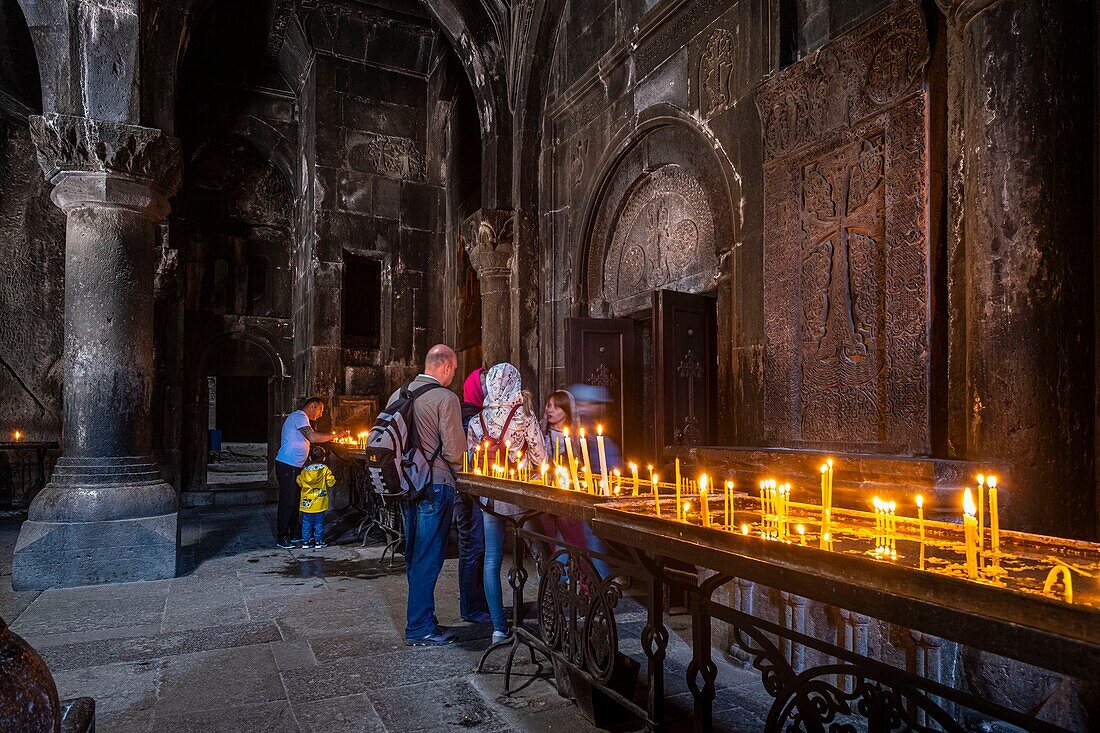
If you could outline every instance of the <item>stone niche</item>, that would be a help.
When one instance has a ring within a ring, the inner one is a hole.
[[[907,0],[894,6],[763,83],[756,97],[763,128],[764,182],[764,240],[765,426],[767,443],[783,447],[913,455],[930,454],[930,271],[928,135],[929,97],[925,73],[930,54],[926,21],[919,3]]]

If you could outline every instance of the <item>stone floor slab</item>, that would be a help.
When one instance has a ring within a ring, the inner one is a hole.
[[[212,731],[239,733],[299,733],[300,728],[290,704],[283,700],[264,703],[245,705],[219,706],[213,709],[191,710],[180,712],[163,712],[158,708],[154,715],[153,726],[156,733],[208,733]]]
[[[367,694],[358,694],[294,705],[294,707],[302,733],[386,733],[387,729],[377,714]]]
[[[158,713],[179,713],[187,711],[198,711],[285,700],[286,696],[271,648],[266,644],[196,653],[168,658],[166,678],[157,708]]]
[[[463,731],[474,730],[487,732],[508,730],[512,727],[466,679],[451,679],[432,684],[417,684],[406,687],[381,689],[368,693],[378,715],[390,733],[411,733],[415,731]]]
[[[148,710],[157,705],[159,692],[165,680],[166,665],[163,659],[138,662],[107,664],[66,671],[55,672],[54,677],[60,699],[85,696],[94,689],[97,714],[101,712],[106,713]]]

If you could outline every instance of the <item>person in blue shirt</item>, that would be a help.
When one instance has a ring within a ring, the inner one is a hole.
[[[290,549],[301,540],[292,539],[292,534],[299,525],[299,491],[296,481],[297,477],[309,456],[311,445],[327,443],[339,438],[342,434],[332,433],[322,433],[314,431],[311,424],[323,415],[325,407],[323,400],[318,397],[310,397],[300,409],[289,414],[282,425],[280,448],[275,459],[275,471],[279,489],[279,499],[276,526],[276,543],[279,548]]]

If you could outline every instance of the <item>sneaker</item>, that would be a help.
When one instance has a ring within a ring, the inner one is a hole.
[[[494,631],[492,634],[492,643],[494,644],[506,641],[511,638],[512,634],[511,630],[506,632]]]
[[[455,634],[441,629],[437,629],[426,636],[415,639],[405,638],[405,645],[410,646],[442,646],[451,644],[456,641]]]
[[[295,545],[289,538],[285,537],[279,537],[276,543],[277,547],[284,549],[293,549]]]
[[[306,547],[311,548],[315,547],[315,544],[313,540],[309,540],[308,542],[303,543],[303,547]]]
[[[300,538],[292,538],[291,537],[290,542],[295,545],[303,545],[304,543],[302,539]]]
[[[491,615],[487,612],[481,612],[469,617],[464,617],[463,620],[474,624],[483,624],[491,622]]]
[[[317,548],[323,548],[327,547],[327,545],[323,540],[321,541],[317,541],[314,546]]]

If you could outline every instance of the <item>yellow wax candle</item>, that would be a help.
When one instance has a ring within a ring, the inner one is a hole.
[[[677,521],[682,518],[680,507],[681,507],[681,480],[680,463],[679,458],[675,458],[675,495],[677,511]]]
[[[582,456],[586,483],[586,487],[589,493],[595,493],[595,488],[587,443],[585,429],[581,428],[579,432],[579,440]]]
[[[463,466],[462,470],[464,474],[469,472],[469,451],[465,451],[463,455]]]
[[[613,482],[612,493],[615,495],[621,495],[621,472],[618,468],[613,471]]]
[[[982,474],[978,474],[977,479],[978,484],[977,509],[977,544],[978,558],[980,565],[984,567],[984,539],[985,517],[985,478]]]
[[[896,557],[897,524],[896,511],[896,502],[892,501],[889,504],[888,524],[889,550],[892,557]]]
[[[547,462],[544,461],[540,467],[541,482],[549,486],[547,478],[549,466]]]
[[[690,523],[689,518],[689,514],[691,509],[691,505],[690,501],[684,501],[682,505],[681,513],[681,517],[680,521],[682,521],[685,523]]]
[[[766,481],[762,480],[759,485],[760,487],[761,521],[761,526],[763,530],[766,525],[767,508],[766,495]]]
[[[991,552],[995,555],[999,554],[999,522],[998,499],[997,480],[996,476],[989,476],[987,482],[989,489],[989,496],[991,539]]]
[[[554,462],[559,464],[560,460],[560,437],[555,437],[555,441],[554,443],[555,447],[554,454]]]
[[[609,486],[609,468],[607,464],[602,426],[602,424],[597,424],[597,448],[600,461],[602,478],[605,486]]]
[[[704,472],[699,479],[699,496],[701,511],[702,522],[704,527],[710,527],[709,498],[707,493],[708,485],[708,477]]]
[[[805,528],[803,524],[798,524],[796,528],[800,538],[800,543],[803,547],[806,545]]]
[[[573,486],[575,491],[580,491],[580,487],[572,445],[572,441],[570,440],[569,429],[565,428],[563,432],[567,454],[568,467],[572,481]]]
[[[977,542],[976,538],[977,522],[975,515],[977,509],[971,491],[968,486],[964,492],[963,504],[964,510],[964,534],[967,576],[973,580],[978,578],[976,553],[977,555]]]
[[[732,529],[734,525],[734,510],[735,512],[733,493],[734,485],[733,481],[727,481],[725,485],[725,495],[726,499],[725,504],[725,525]]]
[[[485,475],[489,475],[489,442],[485,441],[483,445],[483,472]]]
[[[919,536],[922,547],[925,542],[925,531],[923,507],[923,496],[919,494],[916,497],[916,502],[918,514],[918,518]]]
[[[1073,590],[1071,573],[1068,567],[1062,564],[1056,564],[1049,573],[1044,583],[1043,592],[1047,593],[1051,592],[1054,584],[1060,576],[1064,584],[1064,600],[1069,603],[1073,603]]]
[[[632,476],[632,492],[633,496],[639,496],[639,485],[638,468],[637,464],[631,462],[629,466]]]
[[[746,522],[741,525],[741,530],[742,534],[747,536],[749,532],[749,526]]]
[[[881,554],[882,548],[882,520],[881,501],[878,496],[874,496],[872,502],[874,511],[875,523],[875,530],[874,534],[875,550],[875,554]]]
[[[504,468],[506,475],[509,470],[510,465],[509,458],[510,460],[511,442],[506,440],[504,446],[505,444],[503,463]]]
[[[656,513],[657,518],[661,518],[661,508],[658,484],[658,475],[652,472],[650,474]]]

